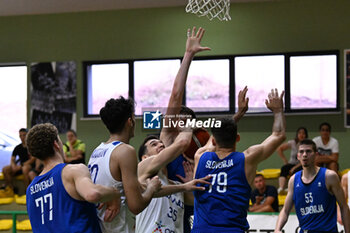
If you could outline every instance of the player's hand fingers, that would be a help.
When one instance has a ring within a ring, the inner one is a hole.
[[[205,187],[203,186],[194,186],[192,190],[193,191],[197,191],[195,190],[200,191],[205,191]]]
[[[201,183],[202,184],[206,184],[210,185],[211,183],[205,180],[201,179],[197,179],[196,182],[196,184]]]
[[[99,210],[101,210],[105,205],[105,203],[99,203],[98,207],[96,208]]]
[[[176,174],[176,178],[177,177],[183,182],[185,182],[185,178],[178,174]]]

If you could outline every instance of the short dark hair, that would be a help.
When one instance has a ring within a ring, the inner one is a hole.
[[[265,178],[262,174],[258,173],[257,173],[255,177],[255,178],[260,177],[262,177],[264,179]]]
[[[180,114],[183,115],[189,115],[193,118],[191,119],[195,119],[196,117],[195,113],[194,112],[191,108],[187,107],[188,106],[181,105]]]
[[[317,147],[314,141],[310,139],[305,139],[300,142],[299,143],[298,147],[302,145],[311,145],[314,152],[317,152]]]
[[[221,126],[216,128],[216,127],[211,128],[211,131],[213,135],[218,146],[222,148],[232,148],[236,141],[237,135],[237,126],[233,119],[231,118],[222,118],[216,120],[221,121]]]
[[[331,126],[328,122],[324,122],[320,124],[319,127],[319,131],[321,131],[321,128],[324,126],[328,126],[329,130],[330,133],[331,131]]]
[[[28,130],[26,128],[22,128],[18,131],[21,132],[26,132],[27,134]]]
[[[66,133],[70,132],[73,133],[74,136],[77,137],[77,135],[76,131],[72,130],[74,129],[69,129],[69,131],[68,129]]]
[[[30,154],[35,157],[41,160],[44,160],[55,155],[54,145],[54,141],[58,141],[58,131],[56,127],[52,124],[50,123],[46,123],[44,124],[38,124],[31,128],[28,133],[26,137],[26,142],[29,153]]]
[[[160,138],[156,135],[148,135],[144,140],[142,144],[141,144],[139,148],[138,155],[139,161],[143,160],[142,159],[142,156],[146,154],[147,152],[147,147],[144,145],[150,140],[154,139],[158,139]]]
[[[125,99],[125,98],[121,96],[117,99],[111,99],[106,102],[104,107],[100,109],[100,116],[103,122],[106,126],[110,133],[120,133],[123,129],[129,117],[130,119],[134,113],[134,101],[131,99]]]

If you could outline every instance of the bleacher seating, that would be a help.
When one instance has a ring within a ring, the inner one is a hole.
[[[268,169],[264,169],[258,172],[258,173],[263,175],[265,179],[274,179],[279,177],[280,173],[280,169],[272,168]]]
[[[13,221],[11,220],[13,219],[0,219],[0,230],[8,230],[12,228]]]
[[[16,229],[19,230],[27,231],[31,230],[30,231],[32,230],[31,225],[29,219],[27,219],[22,221],[21,221],[16,224]]]

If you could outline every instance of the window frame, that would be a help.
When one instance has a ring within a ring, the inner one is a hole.
[[[285,114],[294,114],[298,115],[313,114],[319,114],[340,113],[340,74],[339,70],[340,66],[340,50],[327,50],[323,51],[314,51],[292,52],[270,53],[241,54],[229,55],[199,56],[194,58],[193,61],[206,60],[212,60],[229,59],[229,111],[220,111],[196,112],[197,115],[202,117],[216,115],[230,115],[235,113],[235,100],[238,93],[235,92],[235,57],[262,56],[272,56],[279,55],[284,56],[284,69],[285,109]],[[336,85],[337,89],[336,98],[336,108],[321,108],[291,109],[290,82],[290,58],[294,56],[319,56],[322,55],[336,55]],[[91,75],[91,65],[119,63],[129,63],[129,97],[134,99],[135,95],[134,82],[134,62],[143,61],[152,61],[180,59],[180,65],[183,59],[182,57],[164,57],[162,58],[130,59],[118,60],[83,61],[83,93],[84,97],[83,116],[85,118],[90,118],[99,117],[99,114],[88,114],[87,109],[88,111],[88,85],[89,75]],[[246,115],[265,115],[272,114],[269,112],[251,112]],[[186,86],[185,89],[183,99],[183,104],[186,105]],[[142,117],[142,115],[136,115],[137,118]]]

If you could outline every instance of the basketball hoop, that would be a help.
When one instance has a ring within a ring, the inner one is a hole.
[[[230,6],[230,0],[189,0],[189,1],[185,9],[187,13],[192,13],[198,15],[199,17],[203,16],[207,16],[210,20],[217,18],[221,21],[226,21],[231,20],[231,18],[229,14]]]

